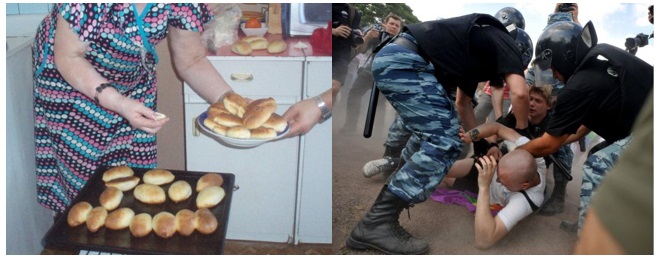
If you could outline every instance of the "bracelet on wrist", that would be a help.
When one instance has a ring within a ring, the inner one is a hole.
[[[106,82],[107,83],[102,83],[95,89],[96,91],[93,98],[94,98],[95,102],[100,103],[99,98],[100,93],[105,89],[108,88],[115,88],[112,83]]]

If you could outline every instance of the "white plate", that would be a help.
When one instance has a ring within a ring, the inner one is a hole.
[[[197,123],[201,129],[208,134],[218,139],[222,142],[231,146],[241,148],[250,148],[258,146],[264,143],[280,139],[290,130],[288,125],[282,132],[278,132],[276,137],[271,139],[241,139],[228,137],[214,132],[212,129],[210,129],[203,124],[204,120],[209,116],[206,111],[197,117]]]

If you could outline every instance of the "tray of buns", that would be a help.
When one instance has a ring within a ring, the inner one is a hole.
[[[44,237],[42,242],[46,247],[70,250],[87,250],[126,254],[223,254],[224,245],[235,179],[234,174],[154,169],[140,169],[121,166],[119,167],[101,167],[90,179],[70,205],[56,220]],[[123,174],[130,170],[132,176],[118,176],[113,179],[108,178],[113,174]]]

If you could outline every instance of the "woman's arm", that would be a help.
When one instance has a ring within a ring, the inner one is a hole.
[[[212,65],[206,56],[206,51],[201,40],[201,33],[170,27],[169,31],[170,49],[175,69],[184,81],[190,85],[192,89],[208,102],[212,104],[219,100],[222,95],[233,90],[216,69]]]
[[[54,60],[58,70],[62,76],[73,88],[82,93],[91,99],[98,98],[99,104],[105,108],[116,112],[128,120],[131,125],[135,128],[140,129],[152,134],[154,134],[170,119],[158,120],[154,120],[156,116],[155,112],[148,108],[138,101],[129,98],[122,95],[115,88],[105,88],[99,93],[95,89],[104,83],[109,83],[109,81],[99,74],[91,64],[85,58],[85,54],[89,43],[80,41],[77,34],[69,27],[69,23],[59,14],[57,22],[54,49]]]

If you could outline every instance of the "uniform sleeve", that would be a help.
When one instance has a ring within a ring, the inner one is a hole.
[[[180,3],[176,4],[172,4],[170,13],[169,18],[169,25],[174,27],[180,29],[198,32],[203,32],[203,25],[207,23],[213,19],[214,15],[212,11],[207,4],[183,4]]]
[[[72,3],[68,4],[58,4],[57,8],[60,15],[69,23],[69,27],[79,36],[79,40],[84,41],[82,42],[93,41],[99,37],[101,28],[100,24],[104,23],[108,19],[110,11],[110,6],[107,4],[85,3]]]
[[[546,132],[554,136],[561,136],[567,134],[571,134],[575,133],[584,120],[584,116],[588,114],[587,111],[593,106],[591,103],[593,98],[588,98],[589,94],[570,89],[563,89],[559,95],[556,105],[554,107],[555,111],[551,118]]]

